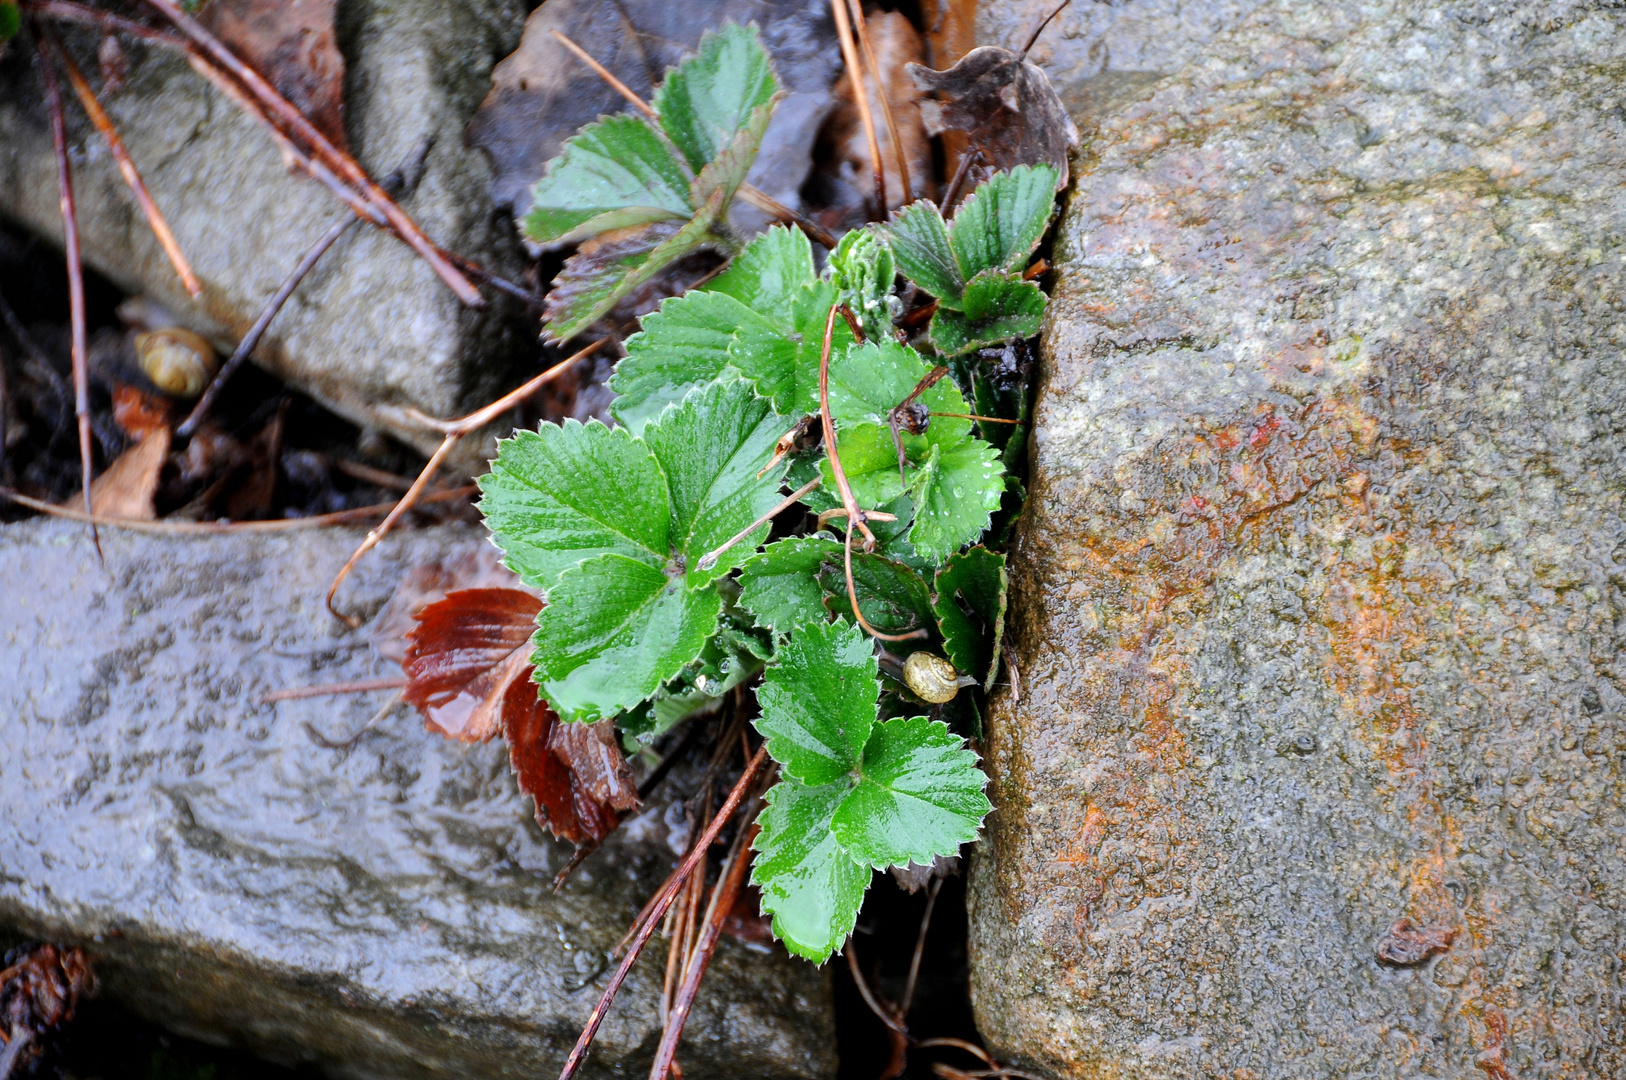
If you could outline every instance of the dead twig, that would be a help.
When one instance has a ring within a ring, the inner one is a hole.
[[[900,1020],[906,1021],[915,991],[926,939],[937,899],[944,879],[936,876],[931,884],[917,937],[917,942],[912,958],[904,992],[898,1007],[898,1013]]]
[[[102,554],[97,525],[93,517],[91,497],[92,461],[86,332],[86,318],[82,263],[70,164],[60,89],[43,30],[37,24],[33,27],[37,58],[48,108],[59,181],[59,193],[69,285],[72,367],[80,453],[83,504],[99,559]]]
[[[195,298],[201,294],[202,286],[180,248],[172,231],[152,197],[114,125],[79,68],[65,48],[52,36],[51,42],[87,115],[106,143],[126,184],[130,189],[155,236],[188,293]]]
[[[410,245],[466,305],[479,308],[485,304],[477,289],[447,259],[414,222],[377,183],[373,181],[351,156],[338,149],[294,106],[252,68],[243,62],[174,0],[146,0],[185,35],[244,86],[265,111],[312,150],[311,154],[359,192],[365,201],[380,212],[400,238]]]
[[[983,156],[980,148],[972,147],[962,155],[950,183],[941,198],[941,208],[946,211],[951,208],[960,188],[973,164]]]
[[[872,551],[877,543],[875,536],[865,523],[865,513],[857,504],[841,463],[836,444],[836,433],[829,406],[829,361],[831,352],[834,321],[845,305],[837,303],[831,305],[824,331],[819,371],[820,416],[826,450],[848,520],[849,530],[855,525],[866,535],[866,550]],[[851,311],[845,313],[847,318],[852,319]]]
[[[815,242],[831,250],[838,244],[837,238],[826,229],[750,184],[741,184],[736,191],[739,197],[782,221],[794,224]],[[575,56],[585,64],[609,86],[650,119],[658,120],[655,110],[576,42],[556,28],[549,32]]]
[[[876,196],[876,220],[884,218],[887,212],[887,205],[884,164],[881,157],[873,117],[871,113],[856,50],[853,44],[853,31],[849,19],[845,0],[831,0],[831,7],[835,20],[841,49],[855,103],[866,137],[871,157]],[[879,72],[874,72],[877,84],[884,99],[884,87],[880,86]]]
[[[1018,53],[1019,58],[1024,59],[1044,30],[1057,15],[1070,4],[1072,0],[1062,0],[1045,16],[1031,32]]]
[[[887,1009],[878,1001],[861,972],[853,941],[850,937],[843,950],[848,966],[862,997],[866,1004],[885,1026],[906,1038],[910,1037],[906,1027]]]
[[[890,102],[890,96],[884,83],[868,31],[861,0],[848,0],[850,12],[853,19],[869,70],[874,80],[892,145],[893,155],[900,177],[901,191],[901,204],[906,205],[911,202],[911,180],[901,131],[895,119]],[[879,217],[884,217],[888,208],[883,204],[879,209]]]
[[[289,700],[370,692],[388,689],[401,689],[409,683],[406,677],[392,677],[304,687],[289,688],[268,692],[259,699],[260,705]]]
[[[332,750],[347,750],[351,748],[402,702],[402,695],[398,692],[390,697],[374,714],[371,718],[346,739],[339,741],[329,739],[321,733],[308,720],[301,725],[311,740],[321,748]]]
[[[556,364],[520,387],[480,410],[454,421],[435,420],[413,410],[407,410],[414,418],[444,434],[443,441],[426,464],[413,485],[380,525],[372,530],[343,566],[331,584],[326,600],[329,611],[348,626],[355,629],[362,622],[357,617],[340,614],[333,602],[339,588],[361,558],[385,537],[402,514],[411,508],[451,450],[469,433],[476,431],[566,371],[578,360],[592,353],[609,339],[601,338]]]
[[[1004,424],[1019,425],[1021,421],[1013,419],[994,417],[965,413],[931,412],[927,414],[932,417],[957,418],[971,420],[986,423],[990,422]]]
[[[799,501],[822,483],[822,478],[816,477],[793,492],[756,520],[713,550],[703,555],[696,568],[701,571],[708,571],[716,565],[722,554],[747,537],[756,529]]]
[[[184,40],[177,35],[145,23],[70,0],[20,0],[20,7],[31,14],[54,20],[98,27],[108,33],[117,32],[127,34],[150,43],[178,49],[184,47]]]
[[[705,856],[723,826],[733,815],[767,759],[767,746],[764,742],[758,749],[709,827],[686,858],[672,882],[665,886],[646,917],[635,939],[594,1008],[561,1072],[559,1080],[570,1080],[579,1069],[608,1009],[648,940],[675,899],[679,889]]]
[[[389,502],[309,517],[256,521],[192,522],[129,520],[93,516],[30,497],[8,488],[0,488],[0,497],[50,516],[148,534],[213,535],[240,532],[280,532],[349,524],[390,513],[399,506],[399,502]],[[477,490],[473,484],[424,495],[418,501],[424,505],[466,498]]]

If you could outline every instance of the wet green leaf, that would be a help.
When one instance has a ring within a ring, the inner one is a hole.
[[[779,88],[756,27],[728,24],[718,31],[705,34],[696,54],[668,72],[652,103],[666,134],[685,156],[691,168],[698,173],[733,143],[737,134],[750,123],[754,112],[770,105]]]
[[[829,258],[830,278],[838,293],[838,299],[855,313],[868,340],[883,340],[888,338],[893,325],[893,291],[897,269],[895,259],[883,229],[874,226],[847,231]]]
[[[785,774],[810,785],[827,784],[851,773],[856,767],[875,720],[879,690],[878,666],[869,637],[857,627],[813,622],[799,627],[778,650],[775,663],[766,670],[758,698],[762,713],[754,724],[767,740],[770,755],[781,764]]]
[[[1032,254],[1045,233],[1054,210],[1057,174],[1050,165],[1022,166],[993,174],[962,203],[948,232],[964,281],[990,269],[1018,271]]]
[[[621,298],[649,281],[672,263],[708,245],[721,243],[711,228],[721,205],[719,196],[682,225],[672,221],[657,222],[637,228],[612,231],[591,239],[569,258],[545,300],[545,322],[549,339],[567,342],[609,312]]]
[[[966,275],[962,272],[944,220],[938,207],[927,199],[914,202],[897,213],[889,228],[890,245],[895,254],[897,263],[904,276],[943,303],[956,303],[965,285]]]
[[[560,155],[548,163],[544,176],[533,189],[532,207],[522,223],[526,237],[538,244],[553,244],[579,240],[605,231],[669,218],[688,219],[697,207],[690,201],[690,176],[655,129],[641,117],[619,114],[590,125],[566,142]]]
[[[740,577],[741,605],[753,614],[757,624],[783,636],[804,623],[825,621],[824,593],[818,579],[821,565],[832,560],[839,562],[842,556],[841,544],[824,537],[788,538],[771,544],[744,564]]]
[[[1004,556],[981,547],[974,547],[950,556],[935,578],[933,607],[948,658],[958,670],[975,678],[989,690],[996,673],[1005,617],[1008,583]]]
[[[828,315],[835,298],[835,289],[828,281],[814,281],[793,292],[788,307],[759,312],[761,319],[741,324],[730,352],[733,363],[761,394],[772,399],[776,409],[787,415],[806,414],[818,410],[818,373]],[[831,332],[832,358],[855,341],[844,319],[837,317]]]
[[[1038,287],[1014,274],[991,270],[980,273],[968,284],[962,297],[960,311],[940,306],[930,322],[930,337],[941,354],[950,357],[1036,334],[1041,326],[1047,299]]]
[[[904,633],[924,627],[934,629],[936,624],[927,583],[913,568],[880,555],[855,551],[852,557],[854,591],[864,618],[882,633]],[[830,612],[852,622],[851,601],[846,590],[846,577],[838,544],[836,557],[820,569],[818,578],[825,595],[825,606]]]
[[[850,778],[810,787],[787,775],[769,791],[760,821],[761,831],[753,845],[756,852],[751,880],[762,892],[762,909],[773,916],[773,933],[795,954],[820,964],[841,946],[855,925],[857,914],[871,877],[870,867],[857,863],[835,838],[830,824],[838,806],[851,788]]]

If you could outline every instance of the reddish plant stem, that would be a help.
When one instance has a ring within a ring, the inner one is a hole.
[[[409,683],[405,677],[394,677],[303,687],[287,688],[270,692],[260,697],[260,702],[264,704],[287,700],[370,692],[387,689],[401,689]]]
[[[684,882],[705,857],[717,835],[736,810],[767,759],[767,745],[762,743],[711,824],[650,910],[632,944],[591,1013],[588,1021],[560,1074],[559,1080],[568,1080],[576,1074],[610,1006],[643,948],[658,926]]]
[[[150,534],[211,535],[238,532],[272,532],[291,531],[355,523],[391,512],[399,503],[383,503],[304,518],[280,519],[261,521],[212,522],[123,520],[89,515],[27,496],[8,488],[0,488],[0,497],[50,516]],[[427,494],[418,501],[424,505],[466,498],[477,490],[473,484]]]
[[[86,317],[82,262],[70,163],[60,89],[44,33],[36,23],[34,30],[36,53],[47,102],[59,181],[59,201],[62,218],[69,288],[71,335],[71,358],[80,454],[84,512],[90,522],[93,541],[100,559],[101,548],[91,500],[92,458],[86,332]]]
[[[963,154],[949,185],[942,197],[941,207],[945,211],[952,207],[953,202],[969,171],[974,162],[982,157],[982,152],[980,148],[972,147]]]
[[[837,313],[843,311],[843,304],[832,304],[825,327],[819,369],[820,414],[826,451],[843,505],[847,511],[849,531],[855,524],[866,537],[866,550],[872,550],[877,542],[873,533],[866,525],[864,511],[858,507],[837,452],[836,431],[829,408],[829,362],[832,345],[833,328]]]
[[[242,84],[274,119],[313,150],[313,156],[362,194],[364,200],[381,213],[395,232],[418,253],[465,304],[476,308],[485,304],[477,289],[447,259],[414,222],[350,156],[337,148],[294,106],[252,68],[243,62],[174,0],[147,0],[185,35]]]
[[[59,21],[96,26],[107,32],[121,32],[154,44],[181,49],[185,43],[179,36],[144,23],[69,0],[21,0],[19,7],[31,14]]]
[[[85,112],[105,141],[127,185],[130,189],[158,241],[189,294],[195,298],[201,294],[202,286],[180,248],[167,222],[158,208],[111,120],[71,55],[52,36],[51,43]]]

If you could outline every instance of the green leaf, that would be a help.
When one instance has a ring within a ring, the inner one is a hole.
[[[883,228],[874,226],[847,231],[829,258],[830,277],[841,301],[854,311],[867,339],[880,340],[888,337],[893,325],[893,291],[897,265]]]
[[[753,311],[768,314],[781,314],[791,306],[799,289],[818,279],[810,243],[801,230],[775,225],[752,241],[715,280],[705,287],[708,291],[730,296]]]
[[[716,708],[729,691],[761,672],[765,656],[771,653],[770,645],[757,636],[761,633],[741,626],[735,614],[725,604],[718,631],[704,646],[698,658],[687,665],[678,676],[657,690],[648,700],[617,718],[617,728],[646,744],[652,742],[678,722],[700,710]]]
[[[619,422],[637,434],[668,405],[681,401],[689,391],[714,381],[727,369],[733,333],[741,321],[755,316],[736,299],[714,292],[698,290],[664,300],[659,310],[643,317],[641,331],[626,339],[626,356],[617,365],[609,385],[618,394],[610,409]]]
[[[1034,283],[997,270],[989,270],[978,274],[965,288],[959,311],[940,306],[930,322],[930,337],[940,353],[946,356],[958,355],[1037,333],[1041,326],[1047,298]]]
[[[841,544],[824,537],[815,536],[785,539],[774,543],[744,563],[740,577],[741,605],[753,615],[757,624],[783,636],[807,622],[824,622],[826,615],[823,605],[824,594],[818,578],[820,568],[826,561],[842,559]]]
[[[981,440],[969,438],[957,444],[935,444],[911,483],[910,492],[916,504],[916,520],[909,537],[920,556],[940,562],[967,543],[977,539],[988,526],[992,513],[998,508],[1006,484],[998,450]]]
[[[630,230],[618,230],[587,241],[568,261],[546,298],[545,321],[549,338],[556,341],[567,341],[609,312],[622,297],[643,285],[674,262],[702,247],[722,243],[711,227],[720,209],[720,198],[716,197],[692,219],[675,228],[673,222],[660,222]]]
[[[988,269],[1017,271],[1037,247],[1047,228],[1054,208],[1057,173],[1050,165],[1021,166],[992,175],[963,202],[948,230],[961,272],[967,280]]]
[[[659,134],[641,117],[621,115],[608,117],[586,127],[566,142],[561,154],[548,163],[545,175],[533,188],[532,207],[523,220],[526,238],[540,244],[554,244],[582,239],[604,231],[670,218],[686,219],[694,213],[688,173]]]
[[[947,227],[938,208],[928,200],[918,200],[897,213],[889,228],[889,240],[898,265],[905,277],[938,299],[940,304],[954,306],[964,289],[966,275],[960,269]]]
[[[567,721],[593,721],[614,715],[643,701],[697,657],[716,627],[722,600],[715,589],[687,589],[681,577],[670,577],[660,569],[619,554],[607,554],[564,571],[551,591],[533,639],[534,679],[561,718]]]
[[[857,626],[811,623],[798,628],[779,649],[775,664],[768,668],[758,695],[761,715],[754,724],[767,740],[770,755],[781,764],[786,774],[810,785],[827,784],[854,771],[876,718],[879,689],[878,666],[869,638]]]
[[[983,818],[992,808],[983,790],[987,779],[978,766],[976,755],[941,722],[918,717],[895,719],[876,724],[864,749],[859,782],[832,815],[832,828],[837,840],[858,860],[878,869],[915,862],[927,866],[936,856],[955,854],[961,844],[974,840]]]
[[[841,801],[851,788],[850,778],[810,787],[787,775],[768,792],[765,807],[758,821],[762,829],[752,845],[756,852],[750,881],[760,889],[762,909],[773,916],[773,931],[793,954],[821,963],[840,947],[852,930],[871,877],[871,869],[856,862],[834,837],[830,823]]]
[[[753,112],[770,104],[779,88],[756,28],[731,23],[702,37],[698,53],[670,71],[652,101],[663,129],[697,172],[723,152],[750,121]]]
[[[832,356],[830,365],[829,397],[831,412],[838,425],[867,422],[886,425],[892,410],[913,392],[918,384],[933,370],[933,365],[911,347],[889,341],[851,346]],[[949,378],[941,378],[916,399],[931,412],[968,413],[969,409]],[[954,440],[969,434],[972,422],[961,419],[932,417],[929,427],[936,430],[936,441]]]
[[[787,415],[801,415],[818,409],[818,373],[828,315],[835,298],[835,288],[826,281],[815,281],[794,291],[788,309],[758,312],[763,317],[741,325],[731,348],[731,362],[755,385],[759,393],[772,399],[777,410]],[[844,319],[837,317],[832,332],[832,358],[855,341]]]
[[[699,172],[691,186],[691,199],[697,205],[703,205],[715,198],[719,198],[725,206],[732,200],[756,158],[772,113],[772,108],[767,106],[753,110],[746,123],[727,146]]]
[[[1004,556],[980,546],[950,556],[935,578],[933,607],[948,658],[957,669],[978,679],[988,691],[996,674],[1006,611],[1008,581]]]
[[[20,30],[21,24],[20,10],[14,0],[0,0],[0,45],[15,37]]]
[[[935,628],[936,624],[927,583],[914,569],[877,554],[854,551],[852,558],[854,589],[861,613],[870,624],[884,633],[903,633],[923,627]],[[851,602],[846,590],[846,578],[839,544],[836,557],[819,571],[818,578],[825,595],[825,605],[831,613],[852,621]]]
[[[534,432],[522,431],[501,442],[490,473],[480,478],[481,508],[508,565],[526,584],[548,592],[561,572],[587,558],[615,552],[659,568],[667,559],[670,546],[669,501],[665,477],[650,450],[621,430],[613,430],[596,421],[584,425],[569,419],[561,426],[549,424]]]
[[[734,543],[712,568],[701,570],[699,561],[762,516],[778,502],[785,462],[757,475],[770,460],[777,439],[791,427],[791,422],[775,413],[768,402],[756,396],[746,384],[737,380],[719,382],[690,395],[683,403],[647,426],[642,437],[661,467],[669,493],[672,548],[692,587],[725,575],[753,554],[769,533],[770,523],[761,523],[743,539]]]

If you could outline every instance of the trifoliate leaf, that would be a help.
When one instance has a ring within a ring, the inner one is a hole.
[[[783,636],[804,623],[825,621],[826,615],[823,605],[824,594],[818,577],[821,566],[828,561],[842,559],[842,545],[825,537],[787,538],[772,544],[744,563],[740,577],[740,604],[753,615],[757,624]]]
[[[858,860],[878,869],[913,862],[929,864],[935,856],[955,854],[961,844],[974,840],[982,820],[992,808],[983,790],[986,781],[973,752],[941,722],[916,717],[895,719],[876,724],[864,749],[858,783],[833,814],[832,827],[837,840]]]
[[[798,290],[817,278],[810,242],[800,230],[777,225],[770,228],[750,243],[721,274],[705,287],[708,291],[733,297],[752,311],[780,315],[789,308]]]
[[[838,299],[854,311],[867,339],[878,340],[887,338],[893,326],[893,289],[896,273],[896,262],[883,230],[875,227],[851,230],[844,235],[829,258],[830,278],[838,293]]]
[[[838,425],[865,422],[886,424],[892,411],[906,399],[934,367],[913,348],[889,341],[852,346],[833,356],[830,364],[829,397],[831,412]],[[949,378],[940,379],[915,399],[930,412],[966,414],[970,411]],[[931,417],[930,427],[937,428],[937,441],[954,440],[971,432],[971,421],[951,417]]]
[[[650,450],[623,430],[613,430],[596,421],[584,425],[569,419],[562,425],[545,424],[537,432],[522,431],[501,442],[490,473],[479,479],[482,496],[480,507],[508,566],[529,586],[548,591],[563,570],[593,556],[616,552],[660,568],[670,555],[670,513],[666,479]]]
[[[658,738],[678,722],[701,710],[717,707],[727,693],[762,670],[764,657],[772,652],[769,643],[758,639],[760,632],[740,627],[736,615],[725,606],[718,632],[706,643],[699,656],[641,705],[619,716],[615,722],[620,730],[646,744]]]
[[[722,601],[715,589],[686,589],[683,578],[622,555],[609,553],[564,571],[550,593],[550,602],[539,618],[532,661],[537,666],[533,677],[563,720],[590,721],[612,716],[645,700],[695,658],[715,630]]]
[[[829,310],[835,300],[835,288],[827,281],[815,281],[794,291],[788,309],[758,312],[763,318],[741,325],[731,348],[731,361],[760,393],[772,399],[777,410],[786,415],[798,415],[818,410],[818,374]],[[832,358],[855,341],[844,319],[837,317],[831,332]]]
[[[668,405],[681,401],[688,392],[716,380],[729,364],[728,348],[741,321],[755,316],[734,298],[710,291],[696,290],[664,301],[659,310],[643,317],[641,331],[626,339],[626,356],[617,365],[609,384],[618,395],[610,407],[617,420],[636,435]]]
[[[773,111],[766,106],[752,111],[745,124],[724,149],[699,172],[691,186],[691,202],[700,207],[716,197],[725,205],[731,201],[755,161]]]
[[[1019,275],[990,270],[980,273],[969,282],[961,298],[959,311],[941,306],[933,316],[930,326],[931,340],[942,355],[953,356],[992,346],[1015,339],[1030,337],[1040,329],[1046,304],[1046,297],[1034,283],[1022,280]]]
[[[768,668],[758,695],[761,715],[754,724],[767,740],[770,755],[779,762],[786,774],[810,785],[827,784],[854,771],[875,721],[879,691],[878,666],[869,638],[856,626],[813,623],[799,627],[779,649],[775,664]]]
[[[903,275],[944,304],[956,304],[964,288],[966,277],[959,265],[945,222],[937,206],[928,200],[917,200],[897,213],[889,228],[890,244]]]
[[[670,71],[652,101],[664,131],[697,173],[724,151],[750,121],[753,111],[768,106],[779,89],[769,60],[755,27],[729,24],[718,31],[703,36],[697,53]]]
[[[958,670],[978,679],[989,690],[996,672],[1004,624],[1008,583],[1004,556],[980,546],[950,556],[935,578],[933,608],[944,642],[944,651]]]
[[[1019,270],[1038,245],[1048,227],[1054,209],[1057,172],[1049,165],[1021,166],[993,174],[962,203],[948,232],[965,281],[990,268],[1008,271]]]
[[[661,221],[635,228],[610,231],[588,241],[568,259],[545,299],[544,319],[549,340],[567,341],[609,312],[621,298],[641,286],[677,260],[705,246],[721,242],[711,227],[721,207],[720,195],[686,222]]]
[[[786,775],[767,794],[765,807],[758,821],[762,829],[753,844],[755,852],[751,881],[762,891],[761,909],[773,916],[773,931],[793,954],[821,963],[840,947],[852,930],[871,877],[870,868],[856,862],[832,835],[832,816],[852,786],[847,777],[821,786],[808,786]]]
[[[735,380],[716,383],[694,394],[647,426],[642,437],[661,467],[670,499],[670,538],[678,570],[685,572],[690,588],[725,575],[751,555],[766,537],[771,526],[765,522],[727,549],[714,566],[701,570],[699,561],[762,516],[778,501],[784,462],[758,476],[771,457],[775,443],[792,425],[741,382]]]
[[[968,438],[958,444],[934,444],[911,483],[910,492],[916,504],[916,520],[909,537],[920,555],[938,562],[981,535],[988,526],[992,513],[999,507],[1006,480],[998,451],[981,440]]]
[[[668,218],[687,219],[695,212],[687,171],[653,127],[639,116],[617,115],[587,126],[565,143],[561,154],[548,163],[544,176],[533,189],[533,206],[522,222],[526,237],[539,244],[554,244],[582,239],[605,231]]]
[[[870,625],[884,633],[900,634],[924,627],[935,628],[935,619],[926,582],[916,571],[905,565],[879,555],[855,551],[852,556],[854,590],[861,612]],[[825,595],[825,605],[830,612],[852,622],[851,599],[846,592],[846,576],[838,544],[836,556],[819,570],[818,579]]]

